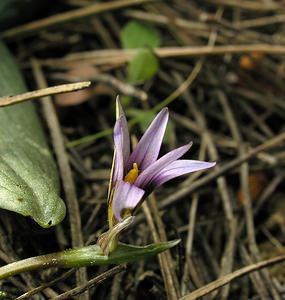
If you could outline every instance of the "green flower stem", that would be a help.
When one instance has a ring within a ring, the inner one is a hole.
[[[115,251],[107,256],[103,254],[101,249],[97,244],[76,249],[72,249],[50,254],[38,256],[22,260],[0,267],[0,280],[24,272],[53,267],[65,268],[74,267],[117,264],[132,262],[152,256],[169,249],[178,244],[181,240],[176,240],[172,241],[152,244],[145,246],[136,246],[119,243],[119,244]]]

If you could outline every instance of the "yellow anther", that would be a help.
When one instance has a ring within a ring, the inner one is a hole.
[[[136,181],[137,177],[138,177],[139,171],[137,163],[133,163],[133,167],[127,174],[124,179],[124,181],[129,183],[132,184]]]

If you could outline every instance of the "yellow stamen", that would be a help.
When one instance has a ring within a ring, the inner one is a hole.
[[[139,171],[137,163],[133,163],[133,167],[127,174],[124,179],[124,181],[129,183],[132,184],[136,181],[137,177],[138,177]]]

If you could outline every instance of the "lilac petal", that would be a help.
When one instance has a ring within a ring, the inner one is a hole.
[[[133,163],[137,163],[140,170],[144,170],[150,165],[157,160],[161,146],[166,127],[168,120],[169,113],[167,108],[163,108],[158,114],[152,122],[142,137],[132,153],[129,159],[128,164],[128,168],[132,167]]]
[[[197,171],[198,171],[210,168],[216,165],[216,163],[214,162],[208,162],[193,160],[178,160],[173,162],[166,167],[162,170],[154,177],[150,183],[153,189],[172,179],[176,177]]]
[[[146,169],[140,174],[135,182],[135,185],[141,188],[145,189],[148,185],[153,179],[155,177],[164,169],[168,167],[169,165],[170,164],[178,159],[187,152],[190,148],[192,144],[193,143],[188,144],[171,151],[163,156]]]
[[[124,138],[123,127],[122,122],[123,124],[123,119],[121,116],[116,122],[114,129],[114,142],[115,146],[114,159],[114,172],[112,178],[112,180],[113,184],[118,181],[123,179],[124,173],[124,145]]]
[[[137,187],[129,183],[123,181],[119,181],[116,187],[112,204],[113,211],[116,218],[120,223],[122,220],[121,214],[122,210],[127,209],[134,209],[138,204],[142,198],[145,192],[144,190]]]
[[[123,143],[122,147],[123,149],[123,154],[124,168],[126,172],[127,163],[130,153],[130,139],[128,125],[125,114],[122,107],[118,96],[116,99],[116,109],[117,121],[120,117],[121,118],[121,122],[120,126],[122,127]]]

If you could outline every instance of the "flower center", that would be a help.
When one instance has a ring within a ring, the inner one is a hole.
[[[124,178],[124,181],[129,183],[132,184],[136,181],[137,177],[138,177],[139,171],[137,163],[133,163],[133,167],[127,174]]]

